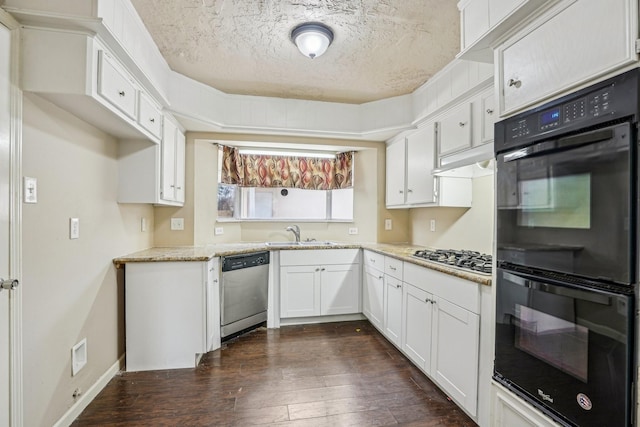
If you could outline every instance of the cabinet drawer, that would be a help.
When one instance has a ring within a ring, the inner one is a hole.
[[[161,138],[162,128],[162,113],[159,108],[157,108],[150,98],[144,92],[140,91],[139,94],[139,109],[138,122],[142,127],[158,138]]]
[[[98,94],[132,119],[136,119],[136,108],[137,90],[135,85],[131,79],[121,67],[109,54],[102,50],[98,51],[98,64],[99,68],[98,75]]]
[[[371,267],[380,271],[384,271],[385,261],[385,256],[381,254],[368,250],[364,250],[363,253],[364,260],[363,261],[363,265]]]
[[[390,257],[385,257],[385,266],[384,270],[385,274],[396,278],[402,280],[403,278],[403,261]]]
[[[404,270],[404,281],[434,295],[444,298],[450,302],[476,314],[480,313],[480,285],[470,281],[433,270],[410,263],[406,263]]]
[[[301,265],[334,265],[359,263],[359,257],[360,249],[324,249],[320,250],[284,250],[280,252],[280,266]]]

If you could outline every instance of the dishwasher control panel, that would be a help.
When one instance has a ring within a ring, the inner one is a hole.
[[[269,264],[269,251],[265,251],[261,252],[223,257],[222,258],[222,272],[247,268],[260,266]]]

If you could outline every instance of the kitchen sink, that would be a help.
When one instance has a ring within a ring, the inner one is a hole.
[[[331,246],[337,244],[329,241],[301,241],[299,242],[266,242],[265,245],[272,247],[281,247],[302,246]]]

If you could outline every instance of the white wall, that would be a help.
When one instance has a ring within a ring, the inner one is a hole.
[[[494,175],[473,178],[472,208],[428,208],[412,209],[410,213],[412,244],[440,249],[459,249],[474,250],[489,254],[493,253],[494,219]],[[432,219],[436,219],[436,231],[431,233],[429,225]]]
[[[35,95],[26,94],[24,98],[23,149],[23,174],[38,179],[38,204],[23,204],[23,293],[25,426],[50,426],[60,418],[74,402],[72,395],[76,387],[85,392],[124,353],[123,302],[122,274],[114,269],[112,258],[152,246],[153,232],[140,232],[140,217],[146,217],[150,222],[149,230],[153,230],[153,207],[143,205],[120,205],[116,203],[117,181],[117,141]],[[71,376],[71,347],[86,336],[88,349],[88,364],[75,377]],[[69,217],[80,217],[80,240],[70,240],[68,234]]]

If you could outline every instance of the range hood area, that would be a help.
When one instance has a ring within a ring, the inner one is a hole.
[[[459,177],[471,178],[489,175],[493,174],[494,168],[494,147],[492,143],[488,143],[446,156],[439,159],[439,167],[433,170],[432,174],[436,176]]]

